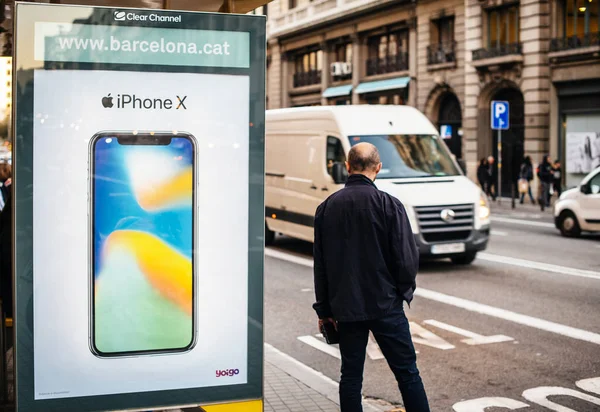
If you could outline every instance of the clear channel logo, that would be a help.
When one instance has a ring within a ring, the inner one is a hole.
[[[117,94],[115,98],[110,92],[109,94],[101,98],[101,103],[104,108],[109,109],[115,107],[118,109],[153,110],[187,110],[186,103],[187,96],[183,96],[175,95],[175,99],[169,98],[154,98],[135,95],[137,94]]]
[[[113,16],[115,21],[130,21],[155,22],[159,22],[182,23],[182,15],[172,15],[152,13],[148,14],[129,12],[118,10],[114,10]]]
[[[114,20],[117,21],[125,21],[126,19],[126,12],[117,10],[117,11],[114,12]]]

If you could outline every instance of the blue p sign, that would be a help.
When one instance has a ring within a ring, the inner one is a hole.
[[[506,101],[491,101],[491,125],[493,130],[505,130],[509,129],[509,103]]]

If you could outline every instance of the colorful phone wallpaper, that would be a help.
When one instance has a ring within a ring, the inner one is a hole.
[[[115,136],[101,135],[96,140],[93,147],[92,201],[93,205],[93,269],[94,277],[92,295],[93,336],[92,348],[99,356],[116,356],[144,352],[182,351],[190,348],[194,340],[193,297],[193,222],[194,146],[188,137],[173,137],[169,145],[141,144],[121,144]]]

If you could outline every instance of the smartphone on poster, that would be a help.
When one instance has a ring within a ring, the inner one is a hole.
[[[89,345],[93,355],[103,358],[190,352],[196,341],[195,247],[196,175],[196,140],[191,134],[183,132],[158,132],[100,132],[94,135],[90,143],[89,182],[90,273],[89,278]]]

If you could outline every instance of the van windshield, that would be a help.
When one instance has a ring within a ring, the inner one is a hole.
[[[350,141],[352,146],[362,142],[367,142],[376,146],[380,154],[382,168],[378,178],[403,178],[453,176],[460,174],[448,151],[436,135],[366,135],[364,136],[350,136]]]

